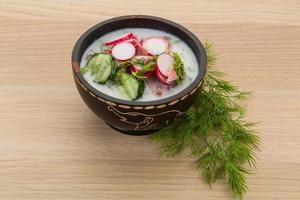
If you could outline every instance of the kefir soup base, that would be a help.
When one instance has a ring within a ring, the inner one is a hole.
[[[174,35],[163,31],[153,29],[145,28],[125,28],[108,33],[95,40],[85,51],[81,59],[80,66],[81,68],[86,66],[89,58],[92,53],[102,51],[105,47],[104,43],[120,36],[132,33],[136,36],[138,40],[144,40],[142,39],[156,36],[165,37],[169,40],[171,45],[169,50],[172,52],[177,52],[180,56],[184,65],[185,73],[185,77],[183,81],[180,85],[173,86],[169,86],[161,83],[154,78],[156,77],[150,77],[145,83],[145,88],[142,96],[135,101],[147,101],[158,100],[164,98],[169,97],[181,91],[187,87],[192,81],[194,81],[198,73],[198,63],[195,55],[192,50],[185,42]],[[115,85],[110,82],[106,84],[100,84],[94,81],[94,78],[91,74],[91,72],[88,72],[83,75],[86,81],[92,86],[99,91],[113,97],[121,99],[128,100],[126,96],[122,96]],[[160,90],[160,94],[157,93],[157,88],[161,89]]]

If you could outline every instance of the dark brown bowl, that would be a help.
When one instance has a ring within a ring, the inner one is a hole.
[[[139,15],[132,15],[113,18],[102,22],[91,28],[80,37],[73,48],[72,57],[72,66],[74,79],[78,90],[83,100],[93,112],[113,128],[123,133],[137,135],[144,135],[155,131],[165,126],[177,117],[185,112],[191,105],[201,85],[206,69],[206,54],[202,44],[196,36],[187,29],[180,25],[171,21],[159,17]],[[199,72],[195,80],[186,88],[180,92],[170,97],[159,100],[142,102],[134,101],[130,101],[114,98],[93,88],[82,76],[79,71],[79,63],[84,52],[91,43],[102,35],[115,30],[125,28],[134,28],[132,27],[151,28],[161,30],[175,35],[185,42],[193,51],[197,58],[199,68]]]

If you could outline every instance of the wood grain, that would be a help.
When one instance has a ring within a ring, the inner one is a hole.
[[[201,1],[197,0],[175,1],[144,1],[132,0],[126,1],[116,0],[106,1],[54,0],[50,1],[24,0],[0,0],[0,165],[0,199],[165,199],[232,199],[228,186],[222,181],[215,184],[212,189],[203,184],[192,160],[182,155],[173,159],[159,158],[159,152],[155,145],[150,144],[147,137],[133,137],[120,134],[112,130],[92,113],[84,104],[77,92],[71,76],[70,55],[73,45],[82,32],[99,21],[115,16],[130,14],[150,14],[168,18],[183,24],[203,40],[213,41],[218,55],[218,68],[231,75],[228,78],[247,90],[255,91],[255,95],[248,100],[249,120],[262,121],[258,128],[262,142],[257,169],[248,176],[249,190],[245,199],[265,200],[300,199],[300,136],[299,132],[300,102],[300,2],[296,0],[247,0]]]

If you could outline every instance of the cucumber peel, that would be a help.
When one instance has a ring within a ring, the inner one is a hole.
[[[106,83],[110,76],[112,71],[113,66],[112,57],[111,55],[102,53],[96,53],[90,58],[87,64],[86,68],[91,71],[91,76],[92,74],[95,78],[95,82],[102,84]]]
[[[134,100],[142,96],[144,89],[144,82],[138,81],[134,76],[127,73],[121,70],[119,70],[116,74],[116,82],[121,93],[126,95],[130,100]]]

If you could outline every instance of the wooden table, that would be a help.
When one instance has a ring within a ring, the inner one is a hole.
[[[49,1],[27,0],[0,0],[0,157],[0,199],[106,199],[182,199],[186,200],[201,199],[232,199],[228,186],[221,180],[211,188],[203,184],[192,160],[183,155],[173,159],[160,158],[157,146],[150,144],[147,137],[135,137],[120,134],[114,131],[92,113],[82,101],[73,82],[70,63],[71,50],[78,37],[87,29],[98,22],[115,16],[131,14],[147,14],[165,17],[182,24],[191,30],[202,40],[213,41],[218,58],[218,68],[229,74],[229,78],[242,88],[256,92],[248,101],[249,114],[247,119],[262,122],[258,127],[262,141],[257,168],[248,178],[249,190],[245,199],[253,200],[300,199],[300,135],[299,131],[300,119],[300,0],[251,0],[201,1],[197,0],[173,1],[143,1],[139,0],[133,1],[112,0],[108,1],[53,0]]]

